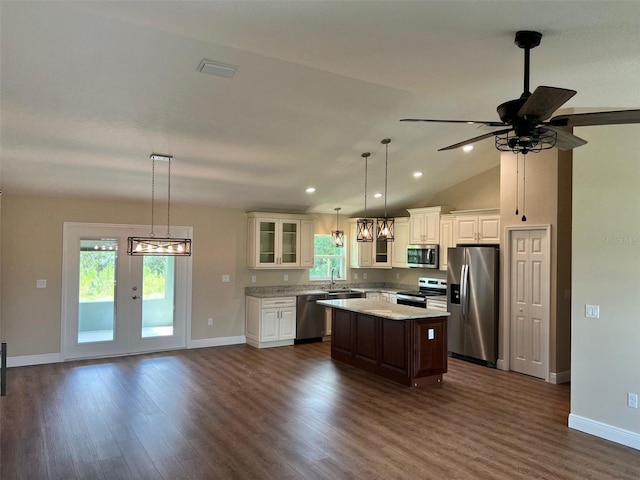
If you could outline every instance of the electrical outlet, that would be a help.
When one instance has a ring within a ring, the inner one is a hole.
[[[354,273],[354,279],[357,280],[358,280],[358,275],[359,275],[358,273]]]
[[[284,281],[288,281],[289,279],[289,278],[288,274],[284,274]]]
[[[367,273],[363,273],[363,279],[367,279]]]
[[[590,318],[594,318],[598,319],[599,317],[599,306],[597,305],[591,305],[587,304],[586,306],[585,304],[585,317]]]
[[[628,393],[628,397],[627,402],[628,407],[637,409],[638,407],[638,394],[632,393]]]
[[[213,318],[208,318],[208,326],[213,326]]]
[[[399,273],[396,273],[396,278],[398,281],[400,277]]]
[[[433,340],[435,337],[435,330],[433,328],[429,328],[428,331],[428,340]]]
[[[256,275],[252,275],[251,280],[252,283],[256,283],[257,279],[257,276]]]

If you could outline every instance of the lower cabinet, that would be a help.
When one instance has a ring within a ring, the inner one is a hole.
[[[246,296],[245,320],[247,344],[259,348],[293,345],[296,334],[296,297],[261,298]]]
[[[447,373],[447,316],[408,320],[394,320],[333,308],[332,313],[332,358],[342,361],[390,380],[412,387],[441,382],[443,373]]]

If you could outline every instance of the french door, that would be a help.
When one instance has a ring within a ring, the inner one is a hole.
[[[187,319],[190,309],[191,257],[151,256],[128,256],[126,252],[128,236],[148,236],[149,227],[121,225],[65,223],[63,235],[63,281],[61,350],[64,359],[98,357],[184,348],[186,344]],[[174,227],[171,234],[181,237],[191,237],[191,227]]]

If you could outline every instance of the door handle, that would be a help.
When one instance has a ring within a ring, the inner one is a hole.
[[[135,299],[133,300],[140,298],[139,296],[135,295],[131,297],[133,298],[131,299]]]

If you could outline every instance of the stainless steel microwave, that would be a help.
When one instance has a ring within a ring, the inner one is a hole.
[[[439,245],[409,245],[407,248],[407,263],[410,268],[430,268],[435,269],[439,268]]]

